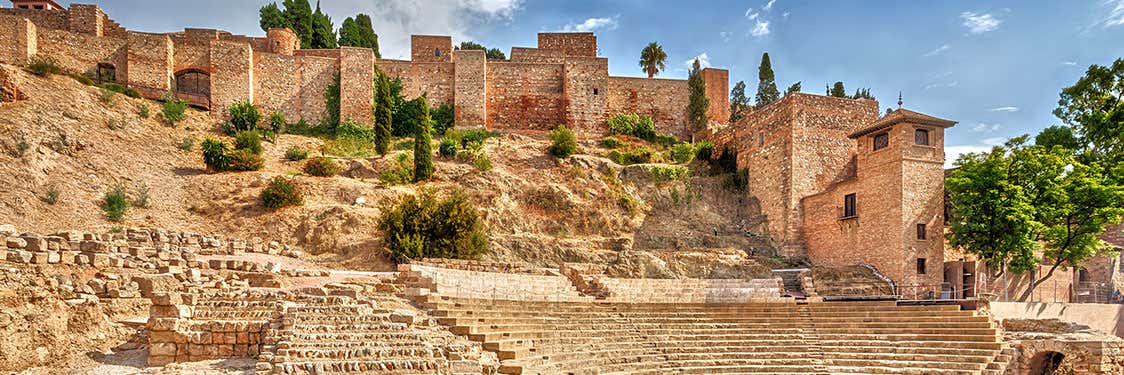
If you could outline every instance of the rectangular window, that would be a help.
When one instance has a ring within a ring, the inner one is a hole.
[[[844,218],[851,218],[857,216],[856,203],[856,194],[853,193],[845,195],[844,200]]]
[[[873,141],[873,150],[877,151],[878,150],[888,147],[888,133],[883,133],[874,136]]]
[[[929,135],[929,131],[925,129],[915,129],[915,143],[919,145],[930,145]]]
[[[758,140],[759,146],[763,146],[764,142],[764,133],[762,132],[758,134]]]
[[[916,266],[918,275],[919,274],[926,274],[926,259],[924,258],[919,258],[918,257]]]
[[[926,224],[921,223],[916,225],[916,231],[917,239],[920,240],[927,240]]]

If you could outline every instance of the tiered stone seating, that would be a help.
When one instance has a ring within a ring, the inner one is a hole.
[[[960,311],[958,306],[898,306],[892,302],[839,303],[673,304],[589,302],[500,301],[430,296],[422,303],[455,332],[482,343],[485,349],[496,352],[501,360],[501,374],[631,374],[816,373],[980,374],[998,357],[1001,347],[996,329],[989,317],[970,311]]]
[[[276,353],[261,355],[273,374],[379,373],[384,374],[421,374],[482,373],[478,362],[460,361],[458,347],[446,342],[432,343],[433,333],[413,328],[413,316],[399,315],[347,296],[300,296],[287,303],[280,327],[277,331]]]
[[[600,286],[608,301],[642,303],[736,303],[759,302],[783,302],[782,296],[783,288],[780,279],[756,279],[752,280],[732,279],[629,279],[598,277],[593,283]]]
[[[502,299],[532,301],[591,301],[592,297],[581,296],[568,278],[558,275],[541,275],[474,271],[436,267],[414,264],[400,266],[400,271],[408,284],[422,286],[427,290],[418,294],[425,294],[430,292],[442,295],[470,298]]]

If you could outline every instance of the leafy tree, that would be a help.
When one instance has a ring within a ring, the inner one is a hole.
[[[774,73],[771,67],[771,62],[767,52],[763,54],[759,68],[759,83],[755,103],[758,108],[762,107],[779,99],[780,95],[775,83]]]
[[[320,125],[325,129],[334,132],[340,122],[341,110],[341,77],[337,74],[334,79],[325,90],[324,94],[325,106],[325,110]]]
[[[876,100],[874,96],[871,93],[869,88],[861,88],[856,90],[855,94],[850,97],[856,99],[861,99],[859,98],[865,99]]]
[[[353,17],[349,17],[344,20],[340,28],[338,46],[372,48],[376,57],[381,58],[379,50],[378,37],[373,28],[370,16],[360,13]]]
[[[262,7],[261,6],[259,13],[260,17],[259,24],[263,31],[267,31],[272,28],[284,28],[289,27],[287,20],[283,11],[278,7],[276,3],[271,3]]]
[[[446,103],[430,111],[433,122],[433,134],[441,136],[445,135],[447,131],[453,129],[455,125],[455,110],[452,104]]]
[[[392,135],[393,113],[393,104],[392,95],[390,89],[390,79],[384,74],[379,74],[376,78],[378,86],[374,117],[375,117],[374,140],[376,151],[381,155],[385,155],[389,149],[389,143]]]
[[[893,111],[893,109],[888,107],[885,112],[884,116],[886,116],[890,115]]]
[[[848,97],[846,91],[842,82],[837,80],[831,87],[828,91],[828,95],[830,96],[844,98]]]
[[[1111,66],[1092,65],[1074,85],[1063,89],[1054,114],[1066,124],[1072,126],[1079,142],[1079,150],[1086,154],[1087,159],[1100,161],[1102,166],[1113,169],[1112,173],[1115,179],[1124,181],[1124,58],[1115,60]]]
[[[461,191],[455,192],[445,200],[438,200],[432,191],[424,189],[416,195],[408,195],[382,209],[383,214],[379,220],[379,229],[384,233],[383,240],[392,256],[399,261],[434,257],[466,259],[475,258],[487,251],[488,241],[485,227],[472,201]]]
[[[486,47],[484,45],[471,41],[462,41],[456,49],[461,50],[486,50]]]
[[[801,82],[799,81],[790,86],[786,89],[784,94],[787,95],[790,93],[799,92],[801,92]]]
[[[497,48],[491,48],[486,50],[486,58],[489,59],[502,60],[506,60],[507,58],[504,52]]]
[[[327,15],[321,12],[319,0],[317,2],[316,9],[312,16],[312,31],[311,48],[318,49],[333,49],[337,48],[337,38],[331,18]]]
[[[709,107],[709,100],[706,96],[705,82],[702,76],[702,71],[699,59],[695,59],[692,68],[689,73],[688,83],[689,89],[688,118],[692,130],[696,131],[705,128],[708,122],[707,111]]]
[[[667,55],[659,44],[655,42],[651,42],[642,50],[639,62],[640,67],[647,73],[649,78],[653,78],[658,73],[665,70],[665,64],[667,57]]]
[[[1070,150],[1079,150],[1079,142],[1071,127],[1065,126],[1051,126],[1041,131],[1035,138],[1035,145],[1050,148],[1057,146]]]
[[[731,91],[730,98],[730,122],[731,124],[735,123],[745,116],[749,105],[749,98],[745,95],[746,84],[742,81],[738,81]]]
[[[432,159],[432,155],[431,134],[432,128],[428,104],[425,97],[423,96],[418,100],[413,102],[417,109],[417,115],[415,119],[414,148],[414,181],[419,182],[428,180],[432,177],[434,170]]]

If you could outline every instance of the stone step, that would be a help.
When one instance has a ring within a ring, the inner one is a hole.
[[[331,361],[304,361],[273,364],[274,373],[299,375],[310,374],[334,374],[357,373],[400,374],[431,374],[440,373],[449,367],[444,360],[333,360]]]

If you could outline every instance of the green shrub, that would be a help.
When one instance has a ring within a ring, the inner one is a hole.
[[[421,108],[417,120],[418,126],[414,138],[414,182],[419,182],[426,181],[432,178],[434,171],[434,165],[432,159],[433,155],[431,142],[432,122],[424,95],[417,104]]]
[[[488,138],[499,136],[495,133],[484,129],[468,129],[463,131],[459,132],[459,138],[462,148],[475,150],[481,148]]]
[[[409,183],[413,180],[413,161],[409,154],[403,153],[397,155],[394,161],[389,168],[380,172],[379,177],[381,181],[389,185],[397,185]]]
[[[296,161],[305,160],[308,156],[308,151],[302,148],[295,146],[293,146],[287,150],[285,155],[286,159],[292,161]]]
[[[280,176],[273,178],[268,186],[262,191],[260,196],[263,206],[270,209],[278,209],[291,206],[299,206],[303,204],[303,199],[301,191],[289,180]]]
[[[658,154],[650,148],[644,147],[638,147],[633,149],[622,152],[618,150],[614,150],[608,155],[609,159],[621,165],[641,164],[648,163],[659,162]]]
[[[612,137],[607,137],[602,139],[600,143],[602,147],[610,149],[614,149],[619,147],[623,144],[618,138]]]
[[[57,203],[59,199],[61,194],[59,190],[54,186],[50,186],[43,197],[42,196],[42,201],[50,205],[53,205]]]
[[[337,175],[341,170],[341,168],[333,159],[325,157],[315,157],[306,161],[303,170],[308,175],[320,177],[329,177]]]
[[[487,171],[492,169],[493,165],[490,159],[485,152],[479,152],[475,154],[473,161],[473,166],[482,171]]]
[[[114,107],[113,100],[117,93],[104,87],[99,88],[100,93],[99,97],[102,103],[110,107]]]
[[[714,146],[712,142],[708,141],[700,141],[695,144],[696,152],[695,158],[699,160],[707,161],[709,162],[713,154]]]
[[[658,145],[666,147],[670,147],[680,143],[677,137],[670,135],[661,133],[657,133],[654,140],[652,142]]]
[[[128,121],[124,116],[119,118],[111,118],[107,120],[107,127],[111,130],[117,130],[124,129],[128,125]]]
[[[110,221],[115,222],[119,222],[123,220],[131,204],[123,185],[117,184],[104,194],[101,206],[106,217]]]
[[[169,126],[173,126],[177,123],[185,118],[185,113],[188,105],[185,100],[176,99],[174,95],[169,91],[163,98],[162,115]]]
[[[673,146],[670,151],[671,159],[676,163],[682,164],[690,162],[694,157],[696,152],[694,145],[685,142],[683,143],[679,143]]]
[[[331,82],[324,92],[325,110],[323,113],[323,117],[318,127],[322,127],[325,132],[329,134],[335,134],[335,128],[340,124],[341,102],[341,77],[337,74]]]
[[[573,132],[563,125],[559,125],[558,127],[551,131],[548,135],[552,142],[552,143],[548,150],[553,155],[560,158],[565,158],[570,156],[576,152],[577,147],[576,138]]]
[[[143,119],[148,119],[151,115],[150,108],[147,103],[141,103],[138,107],[138,116],[142,118]]]
[[[648,141],[652,141],[656,140],[657,133],[652,118],[645,116],[641,116],[632,134],[637,137]]]
[[[450,158],[456,156],[458,148],[458,146],[455,140],[448,138],[444,138],[440,143],[438,149],[438,153],[443,157]]]
[[[178,145],[178,148],[182,151],[188,152],[192,150],[194,146],[195,139],[191,136],[187,136],[182,139]]]
[[[259,110],[253,103],[246,101],[240,101],[231,105],[228,109],[230,120],[231,129],[234,133],[258,129],[257,125],[260,120],[261,115]]]
[[[229,153],[229,161],[228,171],[256,171],[264,168],[264,159],[258,154],[253,153],[251,150],[245,149],[238,149]]]
[[[94,86],[97,84],[91,78],[85,75],[79,74],[70,74],[69,76],[74,79],[80,83],[81,83],[88,86]]]
[[[636,128],[640,122],[639,115],[633,113],[628,114],[620,114],[610,117],[607,122],[611,134],[632,135],[634,134]]]
[[[683,180],[689,177],[689,168],[682,166],[673,166],[654,165],[646,167],[650,178],[656,183],[672,181],[678,181]]]
[[[108,82],[100,85],[99,86],[101,89],[123,94],[131,98],[140,98],[141,96],[139,92],[134,89],[117,83]]]
[[[285,133],[288,124],[285,117],[282,113],[275,112],[270,115],[269,121],[270,125],[270,130],[277,134]]]
[[[236,134],[234,148],[237,150],[247,150],[254,154],[259,155],[264,151],[261,142],[261,137],[259,132],[255,130],[251,130],[249,131],[241,131]]]
[[[144,208],[149,208],[149,189],[147,185],[141,185],[137,193],[135,198],[132,200],[132,204],[137,207]]]
[[[416,195],[403,196],[397,203],[389,204],[383,208],[378,227],[383,233],[383,241],[392,257],[400,262],[411,259],[434,258],[475,259],[488,250],[488,240],[484,226],[475,206],[463,192],[456,192],[445,200],[438,200],[431,191],[425,190]]]
[[[371,140],[351,138],[338,138],[338,139],[327,141],[321,149],[325,154],[344,158],[366,158],[378,155],[374,144]]]
[[[434,109],[431,109],[433,124],[433,134],[440,136],[445,135],[446,131],[454,128],[455,114],[454,107],[449,104],[444,104]]]
[[[228,170],[231,162],[231,156],[228,147],[224,142],[208,137],[201,144],[201,148],[204,162],[208,169],[218,172]]]
[[[27,140],[22,137],[17,137],[16,144],[16,151],[14,156],[21,157],[25,156],[30,149],[31,145]]]
[[[58,65],[56,60],[50,57],[37,55],[31,59],[28,68],[35,75],[43,77],[60,73],[61,69]]]
[[[336,129],[336,139],[353,139],[364,140],[372,143],[374,138],[373,128],[361,125],[349,119],[346,121],[338,125]]]

